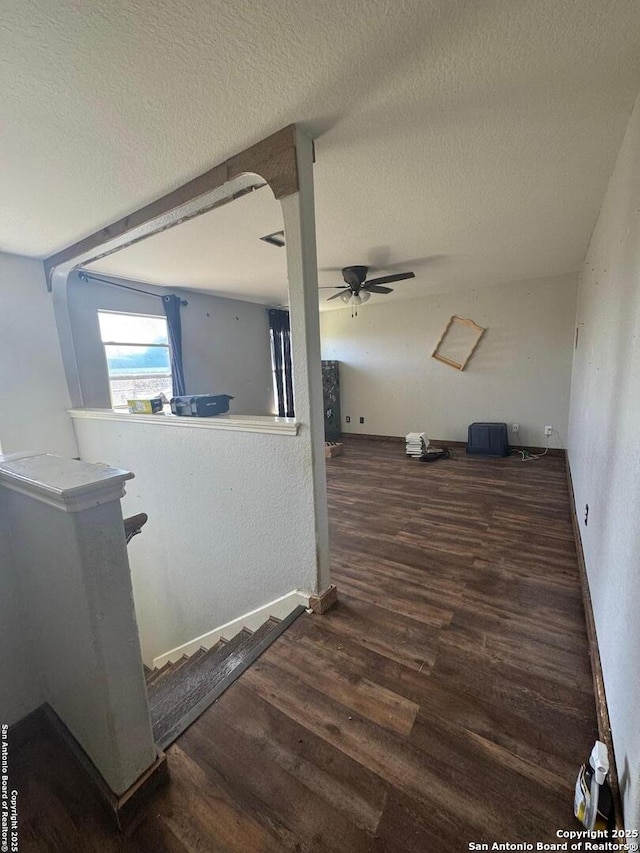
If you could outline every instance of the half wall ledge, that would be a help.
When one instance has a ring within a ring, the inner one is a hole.
[[[109,409],[78,408],[69,410],[71,419],[106,420],[130,423],[154,424],[160,427],[208,429],[293,436],[297,435],[300,424],[295,419],[271,416],[233,415],[219,415],[207,418],[187,417],[165,414],[144,415]]]
[[[134,473],[99,463],[90,463],[49,454],[30,452],[21,452],[0,457],[0,485],[65,512],[78,512],[123,498],[124,493],[124,482],[134,477]]]

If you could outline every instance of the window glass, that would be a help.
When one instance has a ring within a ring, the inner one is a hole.
[[[130,345],[119,345],[105,344],[109,374],[114,376],[132,373],[143,375],[149,375],[159,373],[167,374],[171,372],[168,346]]]
[[[111,342],[145,344],[143,343],[159,343],[168,345],[167,321],[164,317],[124,314],[120,313],[98,311],[102,342],[107,343]]]
[[[169,399],[172,395],[172,379],[166,318],[98,311],[98,316],[109,376],[111,399],[113,408],[126,408],[128,399],[135,399],[155,397],[162,393]]]

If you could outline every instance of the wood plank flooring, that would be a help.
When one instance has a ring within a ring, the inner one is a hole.
[[[169,853],[238,853],[334,851],[338,853],[413,853],[468,850],[470,841],[554,841],[557,828],[575,828],[571,805],[574,777],[598,732],[563,459],[550,457],[534,462],[464,456],[427,465],[405,458],[400,445],[346,439],[344,454],[328,462],[333,581],[339,586],[340,603],[325,616],[302,616],[168,751],[172,779],[130,838],[117,836],[78,777],[72,762],[54,741],[43,738],[24,747],[12,762],[20,797],[22,851],[107,851]]]

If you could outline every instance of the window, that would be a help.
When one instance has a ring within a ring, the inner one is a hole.
[[[288,311],[277,309],[268,309],[268,315],[270,328],[271,358],[275,398],[277,406],[277,412],[279,416],[294,417],[293,376],[292,370],[291,353],[290,319]]]
[[[99,324],[108,370],[112,408],[126,408],[128,399],[154,397],[163,392],[169,399],[172,395],[172,380],[167,322],[165,317],[98,311]]]

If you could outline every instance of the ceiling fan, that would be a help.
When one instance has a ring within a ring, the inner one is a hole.
[[[393,289],[382,285],[416,277],[413,272],[396,273],[367,280],[368,267],[361,265],[352,265],[341,269],[345,286],[324,287],[319,289],[338,289],[339,292],[329,297],[327,301],[340,298],[344,302],[352,305],[352,316],[357,316],[357,310],[358,306],[369,299],[371,293],[386,294],[393,292]]]

